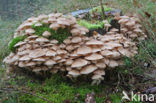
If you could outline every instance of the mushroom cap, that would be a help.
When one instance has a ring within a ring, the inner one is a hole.
[[[77,29],[72,29],[71,32],[73,35],[77,35],[81,34],[81,31]]]
[[[57,63],[53,60],[47,60],[44,64],[48,66],[52,66]]]
[[[96,65],[97,67],[102,69],[106,68],[106,66],[105,62],[97,62]]]
[[[129,19],[120,19],[118,22],[121,24],[123,24],[129,21]]]
[[[92,52],[92,49],[91,48],[86,46],[81,46],[83,47],[79,47],[77,50],[77,54],[83,55],[88,54]]]
[[[98,75],[105,75],[105,71],[100,69],[97,70],[93,72],[95,73],[93,74]]]
[[[82,41],[81,37],[73,37],[72,39],[72,43],[78,43]]]
[[[26,67],[26,63],[24,62],[19,62],[18,66],[21,67]]]
[[[127,49],[123,48],[118,48],[118,50],[122,55],[130,57],[133,56],[131,52]]]
[[[34,26],[37,27],[42,26],[42,24],[38,22],[37,24],[36,22]]]
[[[72,70],[67,73],[70,75],[71,75],[75,77],[75,76],[79,76],[80,74],[80,72],[76,70]]]
[[[54,39],[50,41],[50,43],[55,44],[59,43],[58,42],[58,41]]]
[[[93,54],[86,56],[85,59],[90,60],[98,60],[103,58],[103,56],[97,53],[93,53]]]
[[[83,74],[89,74],[96,70],[97,68],[97,66],[93,65],[89,65],[81,69],[80,73]]]
[[[36,41],[39,42],[49,42],[49,40],[43,37],[39,37],[41,38],[37,38]]]
[[[69,39],[65,39],[63,42],[66,44],[70,44],[71,42],[71,40]]]
[[[53,58],[55,61],[63,59],[60,57],[62,56],[56,56]]]
[[[98,45],[99,46],[103,45],[103,42],[95,40],[91,40],[87,42],[86,41],[86,45]]]
[[[26,42],[21,41],[19,42],[15,45],[13,46],[16,47],[26,44]]]
[[[23,56],[18,60],[21,61],[28,61],[32,59],[27,55]]]
[[[116,48],[122,47],[122,45],[116,42],[107,42],[109,43],[104,43],[104,46],[102,48],[103,50],[107,49],[111,49],[109,50]]]
[[[93,53],[101,51],[101,48],[96,47],[92,47],[92,51]]]
[[[65,63],[67,65],[72,65],[73,61],[72,59],[67,59]]]
[[[100,75],[93,75],[92,78],[94,80],[103,80],[104,78]]]
[[[114,68],[118,66],[119,65],[117,61],[113,60],[111,60],[110,59],[109,64],[108,66],[112,68]]]
[[[82,67],[88,64],[88,61],[84,59],[76,59],[72,64],[71,68],[72,67],[73,68],[77,68]]]
[[[43,14],[39,16],[38,17],[39,20],[47,19],[48,17],[48,15]]]
[[[112,26],[108,23],[104,24],[104,27],[110,27]]]
[[[110,58],[114,58],[115,59],[120,57],[120,53],[114,50],[115,51],[104,50],[100,52],[102,53],[101,54],[105,57]]]
[[[26,29],[25,32],[27,34],[31,34],[35,33],[35,30],[30,28],[28,29]]]
[[[46,54],[45,50],[39,49],[34,50],[30,51],[29,56],[31,58],[37,58],[43,56],[47,55]]]
[[[67,51],[59,49],[56,51],[58,55],[65,54],[67,53]]]
[[[55,23],[52,24],[48,27],[54,30],[59,30],[57,29],[61,26],[59,24]]]
[[[36,35],[32,35],[26,38],[31,39],[35,39],[39,37]]]
[[[47,31],[43,32],[42,36],[46,37],[50,37],[51,35],[51,33]]]
[[[35,58],[31,61],[37,61],[42,62],[47,61],[43,58],[39,57],[40,58]]]
[[[31,66],[35,66],[37,64],[35,62],[31,61],[27,63],[26,62],[26,66],[31,67]]]

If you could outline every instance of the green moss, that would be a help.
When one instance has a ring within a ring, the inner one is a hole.
[[[14,38],[13,39],[9,44],[9,48],[8,46],[9,50],[10,50],[14,52],[16,48],[14,46],[19,42],[24,40],[27,36],[18,36]]]
[[[98,21],[94,24],[93,24],[88,21],[84,20],[80,20],[79,19],[78,24],[85,27],[89,29],[89,30],[92,29],[104,28],[104,23],[99,21]]]
[[[68,100],[72,101],[72,103],[74,103],[75,100],[74,99],[77,94],[79,94],[80,95],[78,99],[77,98],[76,103],[84,103],[85,97],[87,93],[90,93],[95,92],[96,94],[96,99],[97,103],[101,103],[103,102],[106,95],[102,96],[103,97],[97,97],[98,93],[102,93],[100,92],[103,91],[104,95],[105,93],[107,86],[103,85],[99,86],[91,86],[90,83],[82,82],[77,81],[79,82],[74,83],[71,81],[64,79],[63,78],[60,74],[54,74],[50,79],[46,79],[43,84],[37,81],[38,80],[34,81],[30,80],[29,81],[25,87],[25,88],[29,88],[31,91],[31,92],[35,93],[35,95],[42,97],[43,97],[54,103],[63,103],[63,101]],[[20,102],[25,103],[47,103],[47,102],[42,100],[42,99],[35,96],[30,95],[26,94],[20,94],[18,99],[19,99]],[[27,79],[26,81],[28,81]]]
[[[124,59],[124,66],[127,68],[129,68],[133,66],[133,61],[130,59],[132,58],[126,57]]]
[[[43,32],[47,31],[51,33],[51,37],[50,35],[49,39],[55,39],[59,41],[59,43],[63,43],[63,42],[67,37],[73,35],[69,32],[71,31],[67,29],[69,28],[61,29],[63,28],[60,28],[56,31],[52,29],[49,28],[49,25],[43,24],[42,26],[36,27],[34,25],[31,27],[35,30],[35,34],[39,36],[42,36]]]
[[[96,6],[98,7],[94,7],[94,8],[90,10],[90,13],[97,12],[97,13],[101,13],[102,11],[101,6]],[[112,11],[114,9],[109,7],[108,7],[104,5],[104,10],[105,12]]]

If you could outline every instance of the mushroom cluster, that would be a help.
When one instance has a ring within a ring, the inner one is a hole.
[[[137,15],[126,16],[122,16],[116,15],[115,19],[118,20],[119,25],[120,23],[121,28],[120,32],[123,34],[124,34],[125,37],[133,39],[138,38],[138,40],[143,40],[147,37],[144,33],[141,28],[142,28],[142,25],[140,25],[140,21],[141,22],[137,16]],[[115,31],[114,29],[113,31]]]
[[[14,53],[10,53],[10,55],[3,60],[9,66],[8,71],[10,71],[14,68],[20,67],[21,68],[25,68],[32,71],[36,73],[40,73],[42,71],[47,71],[51,73],[57,73],[58,71],[67,72],[67,76],[71,78],[75,78],[82,75],[87,75],[85,76],[91,75],[92,81],[93,79],[93,84],[97,83],[97,84],[101,82],[104,78],[105,72],[106,69],[113,68],[123,64],[122,58],[125,56],[131,57],[135,55],[137,51],[136,43],[131,38],[127,38],[123,33],[118,33],[116,29],[114,28],[105,35],[99,35],[91,37],[84,36],[89,30],[77,24],[75,18],[71,16],[64,16],[59,13],[55,13],[57,14],[42,15],[38,17],[33,17],[26,20],[23,24],[19,26],[15,33],[15,37],[19,35],[27,35],[28,37],[23,41],[18,42],[15,46],[16,50]],[[68,29],[72,35],[67,37],[60,45],[57,39],[48,39],[52,34],[48,31],[44,31],[41,36],[35,35],[35,30],[31,26],[42,26],[43,23],[48,24],[50,29],[52,29],[56,31],[60,28],[68,28]],[[119,21],[120,24],[123,17],[120,17]],[[131,25],[122,25],[131,28]],[[136,32],[136,30],[133,31]]]

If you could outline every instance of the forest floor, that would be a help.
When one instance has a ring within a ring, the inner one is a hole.
[[[122,92],[124,90],[128,92],[130,91],[139,92],[143,92],[148,89],[156,86],[156,26],[156,1],[154,0],[104,0],[105,5],[116,8],[121,9],[125,13],[134,13],[138,14],[141,19],[144,31],[148,35],[148,39],[139,43],[139,53],[133,58],[125,58],[124,65],[123,67],[119,67],[107,73],[106,78],[100,85],[91,86],[89,81],[87,79],[83,81],[80,80],[81,78],[75,81],[72,81],[62,75],[57,74],[52,76],[48,78],[41,78],[37,76],[33,76],[33,74],[26,72],[22,72],[14,74],[7,75],[5,72],[6,70],[5,66],[2,62],[3,58],[8,54],[8,49],[7,47],[8,43],[13,37],[12,33],[22,21],[0,21],[1,34],[0,35],[0,65],[1,63],[0,72],[0,103],[84,103],[85,98],[86,94],[90,93],[95,96],[96,103],[121,103],[121,99],[123,95]],[[98,0],[70,0],[66,3],[62,4],[56,0],[53,1],[53,2],[43,6],[42,10],[38,11],[37,10],[37,14],[44,13],[49,13],[53,11],[57,10],[64,13],[70,12],[74,10],[88,8],[99,5]],[[126,103],[145,103],[143,102],[132,102],[125,102]],[[55,8],[50,6],[55,4]]]

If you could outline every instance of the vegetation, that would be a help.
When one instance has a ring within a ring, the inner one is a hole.
[[[85,20],[80,20],[79,19],[78,24],[85,27],[89,29],[89,30],[92,29],[104,28],[104,23],[99,21],[93,24]]]
[[[18,36],[14,38],[13,39],[9,44],[9,47],[8,47],[10,51],[14,52],[16,48],[14,46],[19,42],[24,40],[27,36]]]
[[[90,13],[96,12],[97,13],[102,13],[102,11],[101,6],[99,6],[92,8],[90,11]],[[106,12],[111,11],[114,9],[109,7],[108,7],[104,5],[103,8],[104,6],[104,11]]]
[[[67,38],[72,35],[68,29],[68,28],[63,29],[61,28],[60,28],[56,31],[52,29],[50,29],[48,25],[44,24],[41,26],[37,27],[33,25],[32,27],[35,31],[35,34],[39,36],[42,36],[43,32],[47,31],[51,33],[51,35],[49,39],[55,39],[59,41],[59,43],[63,43],[63,41]]]

